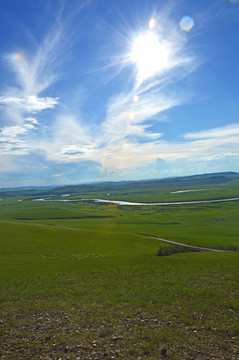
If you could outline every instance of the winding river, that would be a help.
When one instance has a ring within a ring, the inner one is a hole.
[[[239,196],[235,198],[220,199],[210,200],[186,201],[176,202],[165,202],[147,203],[143,203],[123,201],[114,200],[96,199],[55,199],[47,198],[33,199],[33,201],[54,201],[59,202],[57,201],[64,202],[86,202],[105,203],[109,203],[126,206],[160,206],[175,205],[179,205],[198,204],[209,203],[226,202],[239,200]]]

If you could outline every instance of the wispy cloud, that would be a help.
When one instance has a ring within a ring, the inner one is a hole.
[[[64,20],[56,19],[55,23],[52,26],[47,32],[41,43],[37,42],[37,46],[35,50],[27,51],[27,50],[6,55],[5,58],[9,65],[15,73],[16,77],[16,81],[21,93],[27,96],[37,95],[47,89],[57,78],[60,64],[61,64],[63,55],[69,45],[67,47],[66,30],[64,26]]]
[[[14,106],[18,108],[24,112],[31,113],[33,114],[41,111],[45,109],[53,109],[58,103],[58,98],[46,97],[40,98],[42,97],[38,97],[35,95],[29,95],[31,96],[26,96],[21,98],[19,97],[0,97],[0,104],[12,106]]]
[[[222,138],[220,135],[208,138],[198,139],[192,139],[178,142],[176,141],[165,141],[161,139],[143,143],[133,143],[126,140],[120,144],[114,145],[108,145],[98,150],[94,156],[102,165],[108,171],[119,171],[125,169],[133,169],[150,164],[156,163],[158,158],[170,163],[177,161],[186,161],[189,163],[200,161],[205,161],[209,162],[218,159],[227,158],[231,156],[238,156],[239,133],[230,132]],[[219,130],[221,135],[224,129],[226,134],[229,128],[234,128],[234,125],[224,127]],[[215,134],[218,128],[210,130],[210,134]]]
[[[172,107],[178,104],[179,100],[176,98],[167,98],[154,91],[145,95],[140,95],[137,103],[133,102],[134,93],[130,92],[129,94],[122,94],[112,99],[108,106],[106,114],[106,118],[103,122],[101,128],[101,137],[100,142],[110,144],[117,142],[121,143],[125,139],[134,136],[144,138],[154,138],[161,135],[149,131],[155,116]]]
[[[87,126],[83,125],[73,115],[59,115],[56,119],[54,124],[50,130],[49,138],[42,140],[39,144],[40,149],[45,153],[48,160],[60,162],[65,162],[85,160],[87,157],[90,158],[90,150],[95,147],[93,140],[90,135],[90,130]]]
[[[0,126],[0,153],[5,156],[11,156],[18,157],[31,154],[36,151],[38,142],[36,130],[39,125],[39,120],[35,119],[34,114],[39,113],[47,109],[53,109],[58,105],[59,101],[58,97],[40,96],[40,94],[47,90],[57,79],[60,64],[62,60],[62,55],[66,48],[66,41],[64,23],[57,20],[48,31],[42,41],[36,47],[32,46],[30,50],[26,50],[5,55],[3,59],[8,67],[15,75],[15,86],[7,87],[1,91],[0,96]],[[33,133],[36,137],[33,141]]]
[[[188,133],[182,136],[186,139],[197,139],[216,138],[222,138],[230,136],[238,136],[239,134],[239,124],[232,124],[222,127],[215,128],[192,133]]]
[[[11,155],[19,156],[29,154],[29,151],[34,147],[32,141],[29,141],[29,138],[26,136],[29,131],[36,129],[36,125],[28,121],[22,125],[9,126],[5,127],[0,130],[0,154]]]
[[[30,50],[28,49],[11,53],[4,56],[5,64],[15,75],[15,86],[7,87],[1,91],[0,98],[0,104],[2,112],[8,121],[10,127],[14,124],[22,125],[25,121],[25,114],[31,115],[42,111],[46,109],[53,109],[58,105],[59,101],[58,97],[39,96],[44,92],[58,79],[59,70],[63,60],[64,53],[69,46],[66,39],[66,31],[63,20],[58,17],[55,22],[47,32],[45,36],[39,44],[39,42],[33,43]],[[6,126],[6,121],[3,122]]]
[[[24,119],[26,120],[24,121],[29,122],[36,125],[37,124],[39,124],[38,120],[32,117],[28,117]]]

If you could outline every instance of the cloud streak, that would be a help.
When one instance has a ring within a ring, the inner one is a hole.
[[[239,136],[239,124],[232,124],[222,127],[215,128],[192,133],[188,133],[182,136],[186,139],[197,139],[216,138],[222,138],[230,136]]]
[[[0,153],[5,156],[9,155],[20,157],[18,156],[28,155],[36,151],[38,140],[32,140],[33,135],[38,136],[35,131],[39,125],[39,120],[35,119],[34,115],[48,109],[54,109],[59,103],[58,97],[38,96],[48,89],[57,79],[57,71],[59,68],[63,53],[66,47],[64,23],[57,20],[37,47],[35,51],[16,52],[5,56],[4,59],[9,68],[15,73],[15,86],[8,87],[2,90],[0,97],[0,125],[2,125],[0,132]]]
[[[47,109],[54,109],[59,103],[58,97],[40,96],[40,94],[46,91],[58,78],[58,73],[64,57],[64,53],[68,47],[66,37],[66,30],[64,26],[64,21],[58,17],[38,46],[36,47],[35,51],[31,50],[20,51],[9,54],[4,57],[6,63],[9,69],[13,71],[15,75],[15,86],[8,87],[3,90],[0,95],[0,108],[3,115],[2,118],[7,118],[9,122],[9,126],[16,124],[23,125],[25,121],[25,114],[29,115],[37,113]],[[5,120],[4,124],[7,125]]]
[[[16,107],[24,112],[31,113],[33,114],[41,111],[47,109],[54,109],[54,108],[58,103],[58,98],[46,97],[38,97],[35,95],[29,95],[31,96],[26,96],[21,98],[19,97],[0,97],[0,104],[10,106]]]
[[[9,65],[15,73],[16,77],[16,81],[21,93],[27,96],[37,95],[47,89],[58,78],[57,72],[63,59],[63,55],[67,48],[66,32],[63,19],[56,19],[56,21],[48,31],[39,45],[39,42],[35,51],[16,52],[11,54],[6,55],[6,59]]]

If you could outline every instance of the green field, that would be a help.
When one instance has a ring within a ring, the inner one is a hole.
[[[0,359],[14,360],[27,359],[126,359],[162,359],[161,350],[167,349],[166,359],[239,359],[239,201],[183,205],[153,206],[124,206],[87,202],[74,202],[78,198],[99,198],[142,202],[202,200],[235,197],[239,196],[239,180],[214,184],[188,184],[161,187],[133,188],[127,184],[108,192],[98,188],[76,190],[68,188],[52,194],[52,199],[60,200],[62,194],[70,193],[69,202],[51,201],[31,201],[38,196],[37,191],[0,193],[0,311]],[[223,252],[183,252],[168,256],[156,256],[158,249],[170,245],[148,237],[142,234],[151,235],[187,244],[227,250]],[[169,193],[197,188],[203,191]]]

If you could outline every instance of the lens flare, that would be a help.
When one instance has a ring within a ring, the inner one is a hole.
[[[191,16],[187,15],[188,16],[185,16],[181,19],[180,24],[181,30],[186,31],[184,32],[189,32],[194,26],[194,20]]]
[[[156,20],[153,18],[151,18],[149,22],[149,28],[152,29],[154,28],[156,24]]]
[[[139,98],[138,94],[137,96],[136,94],[133,98],[133,100],[136,104],[138,102]]]
[[[24,59],[23,55],[20,53],[13,53],[15,54],[11,54],[13,55],[11,56],[14,61],[19,62],[23,61]]]
[[[232,3],[239,3],[239,0],[228,0]]]
[[[136,113],[132,112],[129,114],[129,118],[132,120],[136,119],[135,118],[135,114]]]

